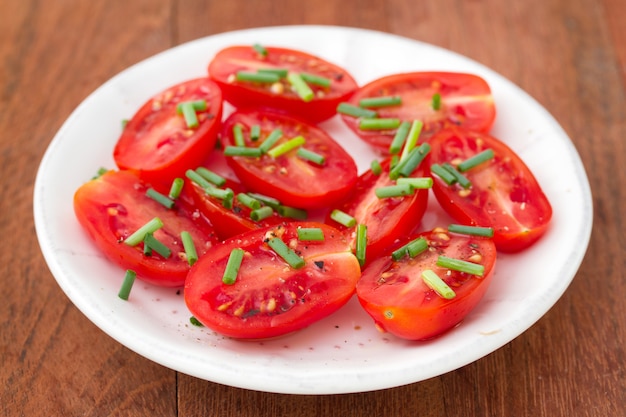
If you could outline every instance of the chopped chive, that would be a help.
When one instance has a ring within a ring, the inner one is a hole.
[[[433,271],[429,269],[422,271],[421,276],[426,285],[434,291],[443,298],[448,299],[453,299],[456,295],[454,291]]]
[[[263,154],[267,153],[282,136],[282,130],[277,128],[273,130],[259,146],[259,148]]]
[[[222,199],[222,203],[223,207],[229,210],[233,208],[234,200],[234,192],[231,191],[233,190],[227,189],[232,192],[228,193],[224,199]]]
[[[207,188],[212,186],[212,184],[204,178],[197,172],[195,170],[189,169],[188,169],[185,174],[187,178],[202,188]]]
[[[251,141],[256,141],[260,138],[261,130],[260,125],[256,124],[258,125],[253,125],[250,130],[250,137]]]
[[[306,220],[308,216],[307,211],[302,209],[281,205],[276,206],[276,211],[283,217],[290,218],[298,220]]]
[[[388,130],[395,129],[399,127],[401,123],[400,119],[396,118],[364,118],[359,120],[359,129],[364,130]]]
[[[495,157],[494,151],[491,149],[487,149],[469,158],[458,164],[457,168],[460,172],[464,172],[481,164]]]
[[[359,101],[359,106],[368,108],[375,107],[375,108],[382,107],[394,106],[402,104],[402,98],[399,96],[380,96],[378,97],[372,97],[364,98]]]
[[[232,130],[234,143],[235,143],[235,146],[244,147],[245,145],[245,140],[243,135],[242,126],[238,123],[233,126]]]
[[[346,227],[352,227],[356,225],[356,219],[352,216],[338,209],[333,209],[330,215],[330,218]]]
[[[298,239],[301,241],[324,241],[325,239],[324,233],[321,228],[313,227],[306,228],[302,227],[298,227],[297,230]]]
[[[484,266],[476,263],[465,261],[440,255],[437,260],[437,266],[457,271],[479,276],[483,276],[484,272]]]
[[[268,73],[277,75],[280,78],[284,78],[286,77],[288,73],[288,69],[284,68],[260,68],[256,71],[259,73]]]
[[[429,152],[431,148],[428,143],[424,143],[417,147],[412,149],[406,158],[402,159],[401,157],[399,164],[394,167],[390,172],[390,178],[395,180],[399,178],[400,176],[409,177],[421,163]]]
[[[267,153],[270,157],[276,158],[286,153],[303,145],[306,141],[304,137],[300,135],[293,138],[289,140],[270,149]]]
[[[390,170],[393,170],[398,164],[400,160],[399,155],[392,155],[390,159]]]
[[[224,156],[231,156],[254,157],[258,157],[262,156],[262,152],[260,148],[249,147],[233,146],[227,146],[224,150]]]
[[[373,160],[370,165],[370,168],[373,174],[377,176],[379,176],[382,172],[382,167],[379,161],[377,160]]]
[[[377,112],[372,110],[365,109],[351,104],[346,102],[343,102],[338,105],[337,110],[338,113],[343,114],[354,117],[373,118],[377,117]]]
[[[314,93],[308,85],[303,79],[300,74],[296,73],[290,73],[287,75],[287,79],[297,94],[303,101],[307,102],[311,101],[314,97]]]
[[[411,241],[399,248],[392,252],[392,258],[395,262],[407,255],[411,258],[413,258],[427,249],[428,249],[428,243],[426,239],[422,237],[420,237]]]
[[[449,171],[438,164],[432,164],[430,168],[432,173],[436,175],[448,185],[452,185],[453,184],[457,181],[454,175],[452,175]]]
[[[414,189],[410,185],[406,184],[398,184],[390,186],[380,187],[375,189],[375,194],[379,199],[388,198],[398,197],[402,197],[414,194]]]
[[[274,251],[278,255],[293,268],[297,269],[301,268],[305,266],[305,260],[297,254],[291,249],[278,237],[274,237],[269,239],[268,244]]]
[[[184,185],[184,180],[181,178],[175,178],[172,182],[169,193],[169,198],[173,199],[177,199],[180,195],[181,192]]]
[[[400,125],[397,130],[391,143],[389,149],[389,153],[393,155],[400,153],[406,141],[411,125],[408,121],[403,121]]]
[[[420,120],[415,120],[411,123],[411,127],[409,132],[400,158],[402,160],[408,157],[408,155],[416,146],[423,127],[423,122]]]
[[[448,227],[448,231],[454,233],[465,234],[474,236],[487,237],[493,237],[494,233],[493,228],[489,227],[471,226],[456,224],[450,224]]]
[[[411,177],[406,178],[398,178],[396,182],[398,185],[402,184],[406,184],[415,189],[425,189],[432,188],[433,181],[431,177],[421,177],[417,178]]]
[[[128,123],[129,121],[129,119],[122,119],[121,124],[122,129],[124,129]]]
[[[303,159],[314,163],[318,165],[323,165],[325,162],[325,158],[324,156],[312,151],[302,147],[300,148],[299,148],[296,154],[299,157]]]
[[[238,71],[235,75],[235,79],[238,81],[243,81],[259,83],[264,83],[271,84],[279,81],[280,77],[276,74],[267,72],[258,72],[242,71]]]
[[[470,180],[457,170],[455,167],[448,163],[443,163],[443,168],[447,170],[455,177],[456,181],[460,185],[464,188],[467,189],[471,186],[471,184]]]
[[[149,188],[146,192],[146,196],[147,196],[158,203],[165,207],[171,210],[174,206],[174,201],[167,196],[157,191],[152,188]]]
[[[181,102],[177,104],[176,110],[178,114],[184,114],[183,108],[186,104],[188,106],[190,105],[193,109],[193,110],[197,112],[200,111],[206,111],[207,109],[207,101],[203,99],[201,100],[197,100]]]
[[[238,202],[252,210],[258,209],[261,207],[261,203],[259,200],[252,197],[244,193],[239,193],[236,198]]]
[[[184,250],[186,255],[187,261],[190,266],[193,266],[198,259],[196,248],[191,235],[188,231],[181,231],[181,238]]]
[[[91,180],[96,179],[103,175],[107,172],[108,172],[108,169],[103,167],[100,167],[97,172],[92,178],[93,179]]]
[[[367,226],[361,223],[357,225],[356,232],[356,243],[355,254],[358,261],[361,267],[365,264],[366,257],[367,235]]]
[[[213,187],[215,186],[211,186],[204,189],[206,194],[212,197],[222,200],[229,199],[233,199],[234,195],[233,191],[229,188],[224,189]]]
[[[127,301],[136,278],[136,272],[131,269],[126,270],[124,279],[121,287],[118,293],[118,297],[123,300]]]
[[[271,216],[274,212],[274,210],[269,206],[263,206],[258,208],[251,211],[250,213],[250,217],[253,221],[257,221],[257,222],[265,219]]]
[[[244,250],[237,248],[232,250],[229,256],[225,270],[222,277],[222,282],[227,285],[233,285],[236,281],[238,273],[242,263],[244,254]]]
[[[331,84],[331,80],[328,78],[308,73],[300,73],[301,78],[307,83],[322,87],[328,88]]]
[[[154,237],[152,233],[148,233],[144,238],[144,245],[149,246],[152,250],[156,252],[164,258],[167,259],[171,256],[171,250],[164,244],[160,241]]]
[[[431,104],[433,110],[440,110],[441,106],[441,94],[439,93],[435,93],[434,95],[433,93]]]
[[[226,179],[214,172],[204,167],[197,167],[196,172],[208,181],[218,187],[224,186],[226,183]]]
[[[152,249],[149,245],[145,244],[144,243],[143,252],[144,256],[148,256],[146,257],[152,256]]]
[[[258,54],[263,56],[264,57],[268,55],[268,52],[266,48],[260,44],[258,43],[256,43],[252,45],[252,47]]]
[[[272,197],[267,196],[262,194],[249,192],[250,193],[247,193],[250,197],[254,198],[271,207],[276,209],[281,203],[280,202],[280,201]]]
[[[204,326],[196,317],[192,316],[189,319],[190,323],[195,326],[200,327],[204,327]]]
[[[199,126],[199,123],[196,112],[192,103],[193,102],[184,102],[177,105],[181,108],[182,114],[185,120],[187,127],[191,129]]]
[[[135,246],[142,242],[147,234],[153,233],[157,230],[163,227],[163,222],[157,217],[155,217],[149,221],[138,229],[124,240],[124,243],[130,246]]]

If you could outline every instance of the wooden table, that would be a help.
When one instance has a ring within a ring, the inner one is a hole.
[[[114,415],[194,416],[201,415],[244,416],[280,415],[301,416],[454,416],[626,416],[626,319],[625,226],[626,86],[626,8],[622,0],[439,0],[323,0],[311,2],[229,0],[221,2],[147,0],[143,1],[71,1],[40,2],[7,0],[0,3],[0,165],[1,174],[0,235],[4,238],[0,258],[3,300],[0,304],[0,410],[7,416]],[[75,107],[98,86],[123,69],[158,52],[199,37],[236,29],[287,24],[323,24],[360,27],[388,32],[441,46],[479,61],[513,81],[544,105],[570,135],[588,172],[594,199],[594,227],[588,252],[571,286],[556,304],[535,326],[497,351],[458,370],[418,383],[380,391],[345,395],[301,396],[263,393],[219,385],[175,372],[137,355],[102,332],[75,308],[53,279],[38,248],[32,216],[33,184],[37,167],[52,137]]]

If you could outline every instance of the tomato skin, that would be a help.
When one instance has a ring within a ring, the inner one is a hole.
[[[115,146],[113,156],[118,168],[138,171],[143,179],[150,181],[169,181],[177,176],[183,176],[186,169],[199,165],[210,151],[214,148],[222,119],[222,93],[218,86],[207,78],[200,78],[191,80],[172,86],[149,99],[129,120]],[[183,116],[176,112],[177,103],[196,100],[207,100],[207,111],[197,111],[199,124],[198,128],[188,128]]]
[[[333,313],[345,304],[354,293],[356,283],[360,275],[360,268],[345,239],[339,231],[325,224],[310,222],[294,222],[248,232],[234,237],[217,246],[194,265],[189,274],[185,286],[185,301],[191,313],[204,325],[224,335],[240,339],[259,339],[284,335],[303,328]],[[277,236],[307,261],[302,269],[294,269],[273,252],[265,242],[270,236]],[[235,247],[246,251],[234,285],[222,284],[222,277],[231,252]],[[324,242],[302,242],[297,240],[297,227],[320,227],[326,236]]]
[[[392,185],[396,183],[389,178],[390,158],[381,161],[382,173],[376,176],[371,169],[362,174],[358,179],[351,197],[338,208],[356,218],[358,224],[365,224],[367,228],[367,240],[366,263],[378,257],[392,244],[398,239],[413,232],[420,222],[427,208],[428,196],[428,189],[415,190],[413,196],[379,199],[375,194],[376,188]],[[329,213],[326,222],[344,231],[354,248],[356,244],[355,231],[356,227],[347,228],[331,219]],[[417,168],[410,177],[414,178],[427,177],[426,171],[423,166]]]
[[[530,170],[514,151],[498,139],[483,133],[472,132],[459,128],[447,128],[436,135],[430,140],[431,148],[428,158],[430,164],[449,162],[456,159],[464,160],[490,147],[496,155],[493,159],[463,173],[472,182],[471,193],[466,194],[459,185],[449,186],[434,174],[433,192],[442,208],[461,224],[494,227],[494,241],[499,251],[512,253],[521,251],[536,242],[548,229],[552,215],[552,209],[550,203]]]
[[[200,257],[217,243],[211,225],[202,216],[192,216],[193,208],[188,206],[182,201],[177,201],[175,209],[167,209],[144,194],[148,187],[133,171],[110,171],[82,185],[74,194],[74,210],[78,221],[96,245],[108,259],[125,269],[133,269],[139,279],[158,286],[169,287],[181,287],[190,268],[186,259],[178,255],[185,253],[179,234],[184,230],[190,233]],[[161,241],[173,252],[167,260],[155,253],[151,256],[144,256],[143,251],[143,244],[133,247],[126,245],[123,240],[154,217],[159,217],[164,223],[163,227],[154,233],[154,237]],[[167,191],[155,188],[162,193]]]
[[[284,137],[277,143],[282,143],[301,134],[306,140],[304,147],[325,157],[326,161],[322,166],[306,161],[296,156],[296,149],[276,158],[266,154],[258,158],[236,156],[226,159],[229,165],[243,184],[252,191],[276,198],[284,205],[308,209],[326,208],[345,198],[353,187],[357,179],[357,168],[353,159],[337,142],[321,129],[300,119],[273,112],[249,111],[235,111],[224,121],[221,136],[224,147],[234,145],[233,128],[236,124],[242,125],[247,147],[258,147],[274,129],[281,128]],[[249,131],[253,125],[261,125],[261,139],[255,142],[250,140]]]
[[[429,243],[429,249],[412,259],[406,257],[394,262],[391,256],[384,256],[375,260],[364,269],[362,276],[357,285],[357,296],[362,306],[373,319],[379,329],[409,340],[426,340],[439,336],[457,325],[470,313],[483,297],[492,280],[496,261],[496,248],[491,239],[487,238],[453,234],[442,228],[407,237],[403,244],[422,235]],[[471,260],[484,266],[485,270],[483,278],[440,267],[436,265],[439,254],[462,260]],[[424,269],[430,269],[437,273],[457,294],[453,299],[444,299],[426,285],[420,276]]]
[[[238,108],[273,109],[300,117],[313,123],[318,123],[336,114],[337,105],[348,98],[357,89],[357,83],[345,69],[305,52],[291,49],[275,47],[266,47],[268,54],[264,58],[250,46],[232,46],[222,50],[215,55],[208,68],[209,77],[219,85],[223,92],[225,100]],[[300,73],[305,72],[331,79],[331,88],[309,85],[317,96],[312,100],[306,103],[292,91],[286,80],[279,82],[283,93],[273,93],[270,84],[263,84],[239,81],[234,81],[233,76],[239,71],[254,71],[266,67],[281,68]]]
[[[348,102],[356,106],[361,99],[383,96],[402,96],[402,105],[375,108],[379,118],[398,118],[403,121],[420,120],[424,123],[421,134],[421,138],[427,138],[444,127],[459,125],[471,130],[488,132],[493,124],[496,112],[490,88],[486,81],[477,75],[461,73],[443,72],[414,72],[389,75],[370,82],[360,87],[352,96]],[[379,131],[369,131],[358,129],[358,119],[347,115],[342,115],[343,121],[362,139],[384,154],[388,153],[389,147],[397,130]],[[435,111],[432,106],[432,96],[438,92],[441,97],[441,108]]]

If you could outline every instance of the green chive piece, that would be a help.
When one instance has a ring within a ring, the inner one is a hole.
[[[375,189],[375,194],[379,199],[388,198],[398,197],[402,197],[414,194],[414,189],[410,185],[406,184],[398,184],[390,186],[380,187]]]
[[[108,169],[103,167],[100,167],[97,172],[92,178],[92,180],[100,177],[106,173],[107,171],[108,173]]]
[[[259,83],[263,83],[272,84],[279,81],[280,77],[276,74],[267,72],[258,72],[242,71],[238,71],[235,75],[235,79],[238,81],[242,81]]]
[[[190,323],[195,326],[200,327],[204,327],[204,326],[196,317],[192,316],[189,319]]]
[[[257,141],[260,137],[261,132],[261,128],[260,125],[253,125],[250,130],[250,140],[254,142],[255,141]]]
[[[182,191],[182,189],[184,185],[184,180],[181,178],[175,178],[172,182],[169,193],[169,198],[173,199],[177,199],[180,195]]]
[[[377,160],[373,160],[370,165],[370,168],[373,174],[377,176],[379,176],[382,172],[382,167],[379,161]]]
[[[226,196],[222,201],[222,203],[223,207],[229,210],[233,208],[234,200],[234,192],[232,192],[233,191],[229,189],[231,192],[226,195]]]
[[[290,73],[286,76],[288,81],[294,89],[296,93],[303,101],[308,102],[314,99],[314,93],[308,85],[303,79],[300,74],[296,73]]]
[[[118,297],[123,300],[127,301],[136,278],[136,271],[130,270],[126,270],[124,279],[121,287],[118,293]]]
[[[323,165],[325,162],[325,158],[324,156],[312,151],[302,147],[301,146],[296,153],[297,156],[303,159],[314,163],[318,165]]]
[[[250,217],[253,221],[257,221],[257,222],[265,219],[271,216],[274,212],[274,210],[269,206],[262,206],[261,208],[255,209],[250,212]]]
[[[320,228],[312,227],[307,228],[299,227],[297,229],[298,240],[303,241],[325,241],[324,231]]]
[[[436,175],[448,185],[452,185],[452,184],[456,183],[456,179],[454,175],[452,175],[449,171],[438,164],[432,164],[430,169],[432,173]]]
[[[276,206],[276,211],[283,217],[289,218],[297,220],[306,220],[308,216],[307,211],[302,209],[281,205]]]
[[[144,245],[149,246],[152,250],[156,252],[164,258],[167,259],[171,256],[171,250],[164,244],[160,241],[154,237],[152,233],[148,233],[144,238]]]
[[[304,137],[300,135],[293,138],[285,142],[274,147],[267,152],[268,155],[274,158],[276,158],[284,154],[305,144],[306,141]]]
[[[469,158],[458,164],[457,168],[460,172],[464,172],[481,164],[487,161],[492,159],[495,155],[493,149],[487,149]]]
[[[232,200],[234,197],[234,193],[231,188],[222,189],[211,186],[204,189],[207,195],[221,200],[230,199]]]
[[[275,209],[281,204],[279,200],[276,199],[262,194],[256,193],[250,193],[252,192],[246,194],[249,194],[247,195]]]
[[[163,222],[157,217],[155,217],[149,221],[138,229],[124,240],[124,243],[130,246],[135,246],[142,242],[147,234],[150,234],[163,227]]]
[[[389,148],[389,153],[393,155],[400,153],[406,141],[411,125],[408,121],[405,121],[400,124],[392,141]]]
[[[352,227],[356,225],[356,219],[352,216],[338,209],[333,209],[330,215],[330,218],[346,227]]]
[[[225,270],[222,277],[222,282],[227,285],[233,285],[236,281],[243,259],[244,254],[244,250],[237,248],[232,250],[229,256]]]
[[[234,143],[235,143],[235,146],[243,147],[246,145],[245,142],[241,125],[237,123],[233,126],[232,130]]]
[[[396,182],[398,185],[402,184],[406,184],[415,189],[427,189],[432,188],[433,182],[432,177],[421,177],[417,178],[413,177],[406,178],[398,178]]]
[[[448,299],[452,299],[457,295],[435,272],[429,269],[422,271],[421,276],[426,285],[434,291],[443,298]]]
[[[146,196],[147,196],[158,203],[165,207],[171,210],[174,206],[174,201],[167,196],[157,191],[152,188],[149,188],[146,192]]]
[[[284,68],[271,68],[267,67],[269,68],[260,68],[256,71],[259,73],[269,73],[277,75],[280,78],[284,78],[286,77],[288,73],[288,69]]]
[[[308,73],[300,73],[301,78],[306,82],[310,84],[322,87],[328,88],[331,84],[331,80],[328,78]]]
[[[399,163],[390,171],[390,178],[394,180],[398,179],[401,176],[407,177],[411,176],[415,169],[419,166],[426,156],[430,151],[431,147],[428,143],[422,143],[419,147],[413,148],[406,158],[403,159],[401,158]]]
[[[392,260],[397,261],[407,255],[411,258],[415,258],[414,257],[428,249],[428,243],[426,239],[422,237],[420,237],[411,241],[399,248],[392,252]]]
[[[410,130],[407,136],[407,139],[400,158],[402,160],[408,157],[408,155],[416,146],[423,127],[423,122],[420,120],[414,120],[411,124]]]
[[[399,155],[392,155],[390,159],[390,170],[392,170],[397,166],[400,161]]]
[[[218,187],[223,187],[226,183],[226,179],[214,172],[204,167],[197,167],[196,172],[208,181]]]
[[[343,102],[338,105],[337,110],[338,113],[359,118],[373,118],[377,117],[377,112],[372,110],[365,109],[351,104],[346,102]]]
[[[261,203],[259,200],[252,197],[244,193],[239,193],[236,198],[238,202],[247,207],[253,210],[259,209],[261,207]]]
[[[278,255],[294,269],[299,269],[305,266],[305,260],[297,254],[291,249],[278,237],[273,238],[269,239],[268,244],[274,251]]]
[[[264,57],[268,55],[268,52],[266,48],[260,44],[258,43],[256,43],[252,45],[252,48],[260,55]]]
[[[184,114],[183,107],[186,105],[191,105],[191,106],[196,112],[201,111],[206,111],[208,107],[207,102],[207,101],[203,99],[201,100],[195,100],[191,101],[181,102],[177,104],[176,110],[178,114]]]
[[[388,130],[395,129],[399,127],[401,123],[400,119],[396,118],[364,118],[359,120],[359,129],[364,130]]]
[[[145,244],[144,245],[143,252],[144,256],[152,256],[152,249],[149,245]]]
[[[188,169],[185,174],[187,178],[202,188],[205,188],[212,187],[212,184],[198,173],[194,170],[190,169]]]
[[[456,224],[450,224],[448,227],[448,231],[454,233],[464,234],[468,235],[484,237],[493,237],[494,233],[494,229],[490,227],[471,226]]]
[[[431,104],[433,110],[440,110],[441,106],[441,94],[439,93],[435,93],[434,95],[433,93]]]
[[[197,116],[196,111],[193,106],[192,102],[185,102],[179,103],[180,109],[181,107],[182,114],[185,120],[187,127],[191,129],[199,126],[199,122]]]
[[[198,259],[197,251],[191,235],[188,231],[181,231],[181,238],[185,252],[188,264],[192,267]]]
[[[479,276],[484,276],[484,266],[479,264],[448,257],[440,255],[437,260],[437,266],[457,271]]]
[[[448,163],[443,163],[443,168],[447,170],[455,177],[456,181],[460,185],[464,188],[467,189],[471,186],[471,184],[470,180],[457,170],[455,167]]]
[[[127,119],[122,119],[121,124],[122,129],[124,129],[128,123],[130,121]]]
[[[402,98],[399,96],[380,96],[378,97],[372,97],[364,98],[359,101],[359,107],[373,108],[395,106],[402,104]]]
[[[224,150],[224,155],[227,156],[255,157],[262,157],[262,150],[259,148],[250,147],[232,146],[227,146]]]
[[[282,130],[277,128],[273,130],[259,146],[259,148],[263,154],[267,153],[275,144],[282,136]]]
[[[367,226],[361,223],[357,225],[356,232],[356,243],[355,254],[358,261],[361,267],[365,264],[366,257],[367,235]]]

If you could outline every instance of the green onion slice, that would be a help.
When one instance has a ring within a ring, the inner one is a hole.
[[[192,267],[198,259],[197,251],[191,235],[188,231],[181,231],[181,238],[185,252],[188,264]]]
[[[367,108],[376,108],[381,107],[396,106],[402,104],[402,100],[401,96],[381,96],[377,97],[372,97],[364,98],[359,101],[359,106]]]
[[[434,291],[443,298],[448,299],[452,299],[457,295],[433,270],[427,269],[422,272],[421,276],[426,285]]]
[[[274,210],[269,206],[263,206],[258,208],[251,211],[250,213],[250,217],[253,221],[257,221],[257,222],[265,219],[271,216],[274,212]]]
[[[314,93],[308,85],[303,79],[300,74],[296,73],[290,73],[287,75],[287,79],[297,94],[303,101],[308,102],[314,99]]]
[[[233,285],[236,281],[243,259],[244,254],[244,250],[237,248],[232,250],[229,256],[225,270],[222,277],[222,282],[227,285]]]
[[[479,276],[484,276],[484,266],[479,264],[474,263],[453,258],[446,257],[440,254],[437,261],[437,266],[457,271]]]
[[[196,172],[208,181],[218,187],[224,186],[226,183],[226,179],[214,172],[204,167],[197,167]]]
[[[373,174],[377,176],[379,176],[382,172],[382,167],[379,161],[377,160],[373,160],[370,165],[370,168]]]
[[[144,238],[144,245],[148,246],[152,250],[156,252],[164,258],[167,259],[171,256],[171,250],[164,244],[160,241],[154,237],[152,233],[148,233]]]
[[[457,168],[460,172],[464,172],[494,158],[495,155],[493,149],[487,149],[469,158],[458,164]]]
[[[149,221],[138,229],[124,240],[124,243],[130,246],[135,246],[142,242],[147,235],[153,233],[157,230],[163,227],[163,222],[157,217],[155,217]]]
[[[255,157],[262,157],[262,150],[259,148],[250,147],[232,146],[227,146],[224,150],[224,155],[227,156]]]
[[[188,169],[185,174],[187,178],[202,188],[207,188],[212,186],[212,184],[197,172],[194,170]]]
[[[455,224],[450,224],[448,227],[448,231],[454,233],[464,234],[468,235],[484,237],[493,237],[494,233],[493,228],[489,227],[471,226]]]
[[[305,266],[305,260],[297,254],[291,249],[278,237],[273,238],[269,239],[268,244],[283,260],[289,264],[292,268],[297,269],[301,268]]]
[[[392,252],[392,258],[395,262],[407,255],[411,258],[413,258],[428,249],[428,243],[426,239],[422,237],[420,237],[411,241],[399,248]]]
[[[261,130],[260,125],[256,124],[258,125],[253,125],[250,130],[250,137],[251,141],[256,141],[260,138]]]
[[[440,110],[441,106],[441,95],[440,93],[436,93],[432,95],[431,105],[433,110]]]
[[[259,146],[260,151],[264,154],[268,152],[282,136],[282,130],[277,128],[273,130]]]
[[[471,183],[470,180],[461,173],[452,165],[448,163],[445,163],[442,165],[444,169],[448,170],[455,178],[456,182],[464,188],[467,189],[471,187]]]
[[[280,78],[284,78],[286,77],[288,73],[288,69],[284,68],[272,68],[268,67],[266,68],[260,68],[256,71],[259,73],[268,73],[276,75]]]
[[[399,127],[401,123],[400,119],[396,118],[364,118],[359,120],[359,129],[364,130],[390,130],[395,129]]]
[[[398,197],[402,197],[414,194],[414,189],[408,184],[397,184],[392,186],[379,187],[375,189],[375,194],[379,199],[388,198]]]
[[[352,227],[356,225],[356,219],[352,216],[338,209],[333,209],[330,215],[330,218],[346,227]]]
[[[302,147],[301,146],[296,153],[297,156],[303,159],[314,163],[318,165],[323,165],[325,162],[325,158],[324,156],[312,151]]]
[[[178,114],[184,114],[184,106],[190,106],[192,107],[194,111],[198,112],[199,111],[206,111],[208,107],[207,105],[207,101],[203,99],[201,100],[197,100],[181,102],[177,104],[176,110]]]
[[[190,102],[179,103],[180,109],[181,107],[182,114],[185,120],[187,127],[191,129],[198,127],[199,123],[196,112],[192,103]]]
[[[297,230],[298,239],[301,241],[324,241],[325,239],[324,233],[321,228],[311,227],[306,228],[302,227],[298,227]]]
[[[356,229],[356,243],[355,254],[358,261],[361,267],[365,264],[366,257],[367,237],[367,227],[365,224],[359,223]]]
[[[242,125],[237,123],[232,128],[233,137],[235,145],[237,146],[244,147],[245,145],[245,140],[243,134]]]
[[[453,184],[457,181],[455,176],[446,169],[440,165],[438,164],[432,164],[431,167],[431,172],[436,175],[448,185],[452,185]]]
[[[247,193],[249,196],[253,198],[262,202],[262,203],[267,205],[275,209],[281,204],[280,201],[272,197],[267,196],[262,194],[249,192],[251,193]]]
[[[406,141],[411,125],[408,121],[403,121],[398,128],[390,145],[389,152],[391,155],[399,154],[403,147]]]
[[[184,180],[181,178],[175,178],[172,182],[169,193],[169,198],[173,199],[177,199],[180,195],[181,192],[184,185]]]
[[[286,153],[303,145],[306,141],[304,137],[300,135],[293,138],[285,142],[274,147],[267,152],[268,155],[274,158],[276,158]]]
[[[174,201],[170,198],[152,188],[148,188],[146,192],[146,196],[147,196],[158,203],[165,207],[171,210],[174,206]]]
[[[398,178],[396,182],[399,185],[406,184],[415,189],[427,189],[432,188],[433,182],[432,177],[410,177],[406,178]]]
[[[407,157],[403,159],[401,158],[398,164],[391,169],[390,174],[390,178],[394,180],[398,179],[400,176],[409,177],[413,172],[421,163],[429,152],[431,148],[428,143],[424,143],[417,147],[412,149],[409,153]]]
[[[316,74],[304,73],[300,73],[301,78],[306,82],[310,84],[326,88],[330,87],[331,83],[330,79],[322,76],[314,75]]]
[[[196,317],[192,316],[189,319],[190,323],[195,326],[200,327],[204,327],[204,326]]]
[[[118,297],[123,300],[128,300],[130,293],[136,278],[136,271],[130,270],[126,270],[124,279],[121,287],[118,293]]]
[[[406,140],[401,156],[401,160],[405,159],[408,155],[416,146],[423,127],[423,122],[420,120],[415,120],[411,123],[411,127]]]
[[[252,197],[247,194],[243,193],[239,193],[236,197],[238,202],[252,210],[259,209],[261,206],[261,202],[257,199]]]
[[[234,78],[238,81],[253,82],[255,83],[270,84],[280,81],[280,76],[274,73],[266,72],[237,71]]]
[[[258,43],[256,43],[252,45],[252,48],[260,55],[264,57],[268,55],[268,52],[266,48],[260,44]]]
[[[338,113],[354,117],[361,118],[373,118],[377,117],[377,112],[372,110],[364,109],[360,107],[351,104],[349,103],[343,102],[338,105],[337,110]]]
[[[306,220],[308,216],[307,211],[302,209],[281,205],[276,206],[276,211],[283,217],[290,218],[298,220]]]

